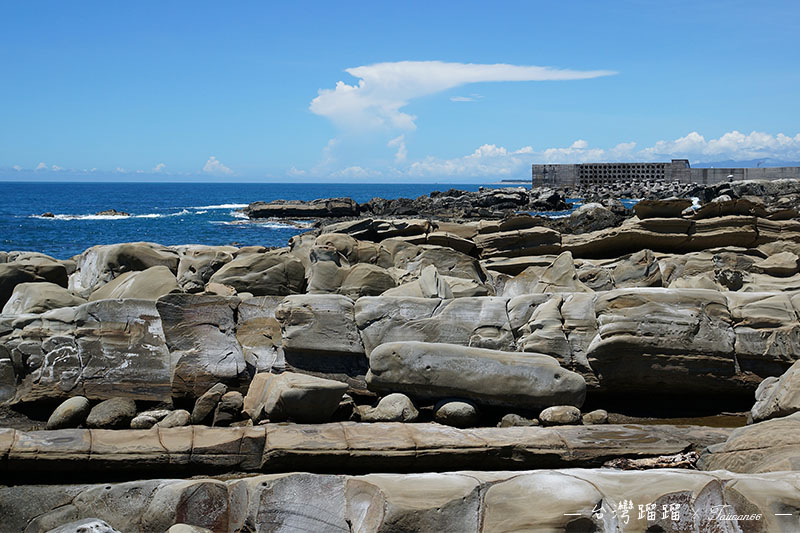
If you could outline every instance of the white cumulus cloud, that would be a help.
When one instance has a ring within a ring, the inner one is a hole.
[[[480,64],[432,61],[401,61],[380,63],[346,69],[347,73],[358,79],[357,84],[350,85],[342,81],[337,82],[334,89],[320,89],[310,105],[310,110],[314,113],[328,118],[341,128],[359,130],[386,127],[405,130],[415,130],[415,117],[401,111],[411,100],[471,83],[485,82],[540,81],[588,79],[616,73],[606,70],[581,71],[538,66],[526,66],[506,64]]]
[[[45,162],[40,162],[35,168],[34,170],[36,171],[47,170],[48,168],[47,164],[43,163]]]
[[[161,162],[163,163],[159,163],[153,167],[152,171],[158,173],[158,172],[162,172],[166,166],[165,163]]]
[[[214,156],[210,156],[203,168],[203,172],[210,174],[219,175],[233,175],[233,170],[226,166],[221,162]]]
[[[395,163],[400,163],[404,162],[407,158],[407,148],[405,142],[405,135],[404,134],[392,139],[387,143],[387,147],[396,148],[395,159]]]

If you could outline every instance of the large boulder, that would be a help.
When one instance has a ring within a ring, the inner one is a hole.
[[[362,296],[377,296],[392,288],[396,287],[397,283],[394,278],[386,269],[376,265],[367,263],[360,263],[351,267],[342,281],[339,291],[342,294],[355,300]]]
[[[370,355],[370,369],[366,379],[369,388],[378,392],[402,392],[414,397],[434,399],[452,397],[469,399],[481,404],[533,410],[555,405],[583,405],[587,385],[582,377],[559,366],[555,359],[546,355],[529,353],[521,354],[454,345],[404,341],[384,344],[374,349]]]
[[[180,291],[175,275],[165,266],[154,266],[142,271],[125,272],[91,293],[89,301],[113,298],[117,299],[130,298],[136,298],[154,301],[167,294]]]
[[[301,423],[319,423],[328,421],[337,408],[347,388],[345,383],[307,375],[288,372],[281,374],[259,373],[253,379],[244,400],[243,412],[256,423],[264,419],[275,422],[290,420]]]
[[[177,282],[184,291],[191,293],[202,292],[212,275],[223,266],[233,260],[235,254],[238,250],[231,246],[215,246],[191,245],[176,248],[179,252],[180,258],[177,270]]]
[[[209,278],[209,282],[213,282],[231,286],[239,292],[247,292],[256,296],[273,295],[288,295],[302,292],[305,282],[305,270],[301,261],[284,250],[276,250],[271,252],[241,255],[223,266]]]
[[[253,202],[243,210],[251,219],[262,218],[314,218],[359,216],[359,206],[355,201],[349,198],[330,198],[310,201],[288,200],[276,200],[268,203],[262,202]]]
[[[20,283],[37,282],[49,282],[67,288],[68,281],[66,268],[63,264],[45,256],[34,256],[0,264],[0,305],[4,306],[11,296],[15,287]]]
[[[26,323],[24,328],[15,331],[7,344],[11,349],[20,378],[15,401],[24,403],[44,400],[55,401],[81,394],[90,399],[106,399],[119,396],[143,401],[167,401],[171,399],[170,382],[170,355],[164,340],[161,319],[153,301],[128,299],[91,302],[77,307],[49,311]]]
[[[476,245],[482,258],[487,258],[499,256],[512,257],[530,255],[537,255],[557,253],[561,251],[561,236],[557,231],[543,227],[534,227],[525,229],[482,234],[477,235],[474,239]]]
[[[91,292],[125,272],[140,271],[156,266],[164,266],[174,273],[177,269],[179,259],[176,251],[155,243],[137,242],[95,246],[88,249],[79,256],[77,263],[77,270],[70,278],[70,288],[80,293]]]
[[[786,416],[800,411],[800,360],[794,363],[781,377],[768,377],[761,383],[756,391],[756,402],[751,411],[752,420],[758,422],[772,418]]]
[[[283,346],[286,352],[363,354],[364,350],[354,317],[354,302],[345,296],[329,294],[318,294],[314,295],[297,295],[287,296],[275,310],[275,318],[281,326]]]
[[[236,338],[242,349],[245,361],[251,374],[259,372],[268,372],[274,369],[283,369],[283,356],[280,325],[275,318],[275,310],[283,300],[283,296],[263,296],[248,298],[240,303],[237,310]]]
[[[393,297],[362,297],[355,303],[355,318],[368,354],[379,344],[398,341],[416,341],[444,343],[511,351],[515,349],[515,342],[507,314],[505,298],[493,297],[476,297],[445,300],[434,298]]]
[[[86,303],[85,299],[76,296],[63,287],[51,282],[28,282],[16,285],[11,296],[2,309],[2,314],[9,314],[42,313],[49,310],[80,305]]]
[[[236,338],[236,310],[240,301],[236,298],[193,294],[169,294],[158,300],[157,307],[162,321],[165,339],[170,352],[172,375],[172,395],[178,397],[196,398],[218,382],[237,387],[249,377],[242,349]]]
[[[668,199],[648,199],[637,202],[633,208],[635,213],[640,219],[680,217],[684,210],[692,206],[692,200],[683,198],[670,198]]]
[[[698,462],[698,467],[704,470],[727,470],[732,472],[753,473],[800,470],[800,412],[781,418],[776,418],[751,425],[735,429],[725,442],[712,445],[702,454]]]

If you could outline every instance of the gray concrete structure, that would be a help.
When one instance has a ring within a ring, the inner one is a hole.
[[[567,186],[571,187],[590,186],[601,186],[633,182],[645,183],[649,182],[658,183],[678,182],[682,183],[713,184],[726,181],[753,180],[768,180],[785,178],[800,179],[800,167],[729,168],[691,168],[688,159],[674,159],[670,162],[602,163],[560,164],[532,164],[532,183],[533,187],[546,186]]]

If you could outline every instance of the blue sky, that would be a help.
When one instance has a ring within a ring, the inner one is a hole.
[[[0,5],[0,179],[47,179],[267,181],[462,181],[527,177],[533,161],[558,162],[687,158],[694,162],[755,159],[800,160],[800,63],[796,33],[800,3],[791,1],[449,2],[81,2],[5,2]]]

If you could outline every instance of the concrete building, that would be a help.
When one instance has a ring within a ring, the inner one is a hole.
[[[768,180],[786,178],[800,179],[800,167],[727,168],[691,168],[688,159],[674,159],[669,162],[613,163],[555,164],[532,164],[532,183],[533,187],[546,186],[567,186],[571,187],[590,186],[600,186],[632,182],[668,183],[673,182],[706,184],[713,184],[725,181],[764,179]]]

